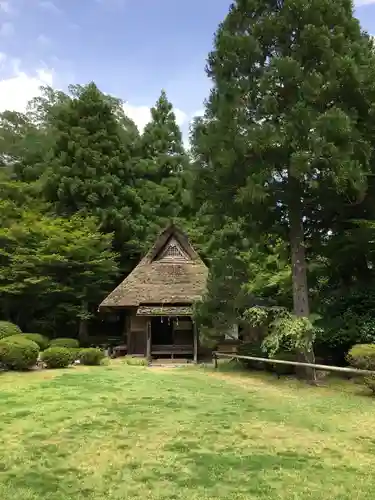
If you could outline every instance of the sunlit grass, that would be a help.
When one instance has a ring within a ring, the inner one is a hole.
[[[254,499],[372,500],[374,496],[375,442],[373,431],[375,420],[375,401],[339,383],[323,388],[309,387],[293,380],[279,380],[269,376],[188,368],[166,369],[129,366],[116,362],[110,366],[17,374],[1,374],[0,379],[0,438],[0,499],[34,500],[129,499],[163,500]]]

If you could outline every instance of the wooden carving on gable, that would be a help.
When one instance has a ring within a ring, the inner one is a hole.
[[[168,242],[158,258],[159,261],[188,261],[189,257],[175,238],[171,238]]]

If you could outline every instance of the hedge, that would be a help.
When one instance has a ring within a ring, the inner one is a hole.
[[[22,333],[20,328],[16,325],[10,322],[4,321],[0,321],[0,339],[2,339],[13,335],[17,335]]]
[[[346,358],[349,364],[354,367],[360,369],[375,370],[375,344],[357,344],[352,347],[347,354]]]
[[[47,368],[55,369],[58,368],[65,368],[72,364],[72,354],[71,350],[65,347],[61,347],[55,346],[56,347],[51,347],[42,352],[41,357]]]
[[[56,347],[75,348],[79,348],[79,342],[77,339],[67,338],[55,338],[57,339],[53,339],[50,343],[50,347]]]
[[[81,363],[85,365],[91,366],[95,366],[100,365],[104,357],[105,357],[103,351],[98,348],[84,348],[86,349],[81,349],[79,358]]]
[[[12,370],[26,370],[34,367],[37,362],[39,354],[39,346],[33,341],[26,339],[18,339],[14,337],[3,338],[0,342],[0,363],[5,369]]]
[[[143,357],[138,357],[126,356],[122,358],[120,358],[123,363],[128,365],[135,366],[148,366],[149,363],[147,359]]]
[[[33,341],[34,342],[38,345],[41,351],[43,351],[48,348],[50,344],[50,340],[47,337],[37,333],[24,333],[20,336],[26,338]]]

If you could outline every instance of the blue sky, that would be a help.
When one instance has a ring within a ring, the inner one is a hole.
[[[44,82],[63,89],[69,83],[83,83],[94,80],[102,90],[109,92],[126,100],[128,113],[142,126],[148,118],[148,108],[156,101],[161,89],[165,88],[169,97],[177,109],[178,121],[185,127],[192,116],[202,108],[202,104],[209,91],[209,82],[204,74],[205,59],[212,45],[213,34],[229,8],[230,0],[0,0],[0,110],[9,107],[22,110],[27,100],[38,92],[38,86]],[[357,0],[356,13],[365,29],[375,35],[375,0]]]

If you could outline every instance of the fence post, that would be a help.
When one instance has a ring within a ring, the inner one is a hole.
[[[218,358],[216,354],[216,352],[213,352],[214,368],[217,369],[218,367]]]

